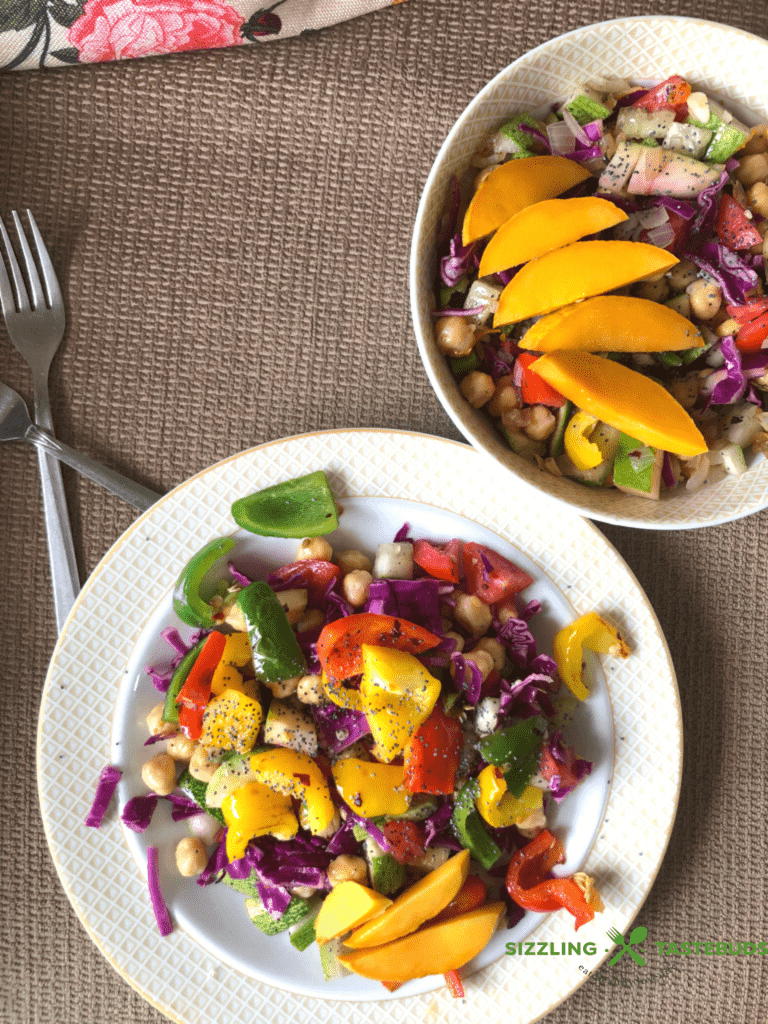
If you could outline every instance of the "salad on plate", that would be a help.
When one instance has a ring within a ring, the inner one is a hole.
[[[439,254],[434,335],[469,405],[487,412],[511,448],[546,472],[594,487],[612,487],[654,500],[681,487],[690,492],[730,474],[743,475],[752,456],[768,453],[768,297],[765,293],[768,246],[768,125],[748,127],[718,102],[676,74],[655,86],[640,89],[619,78],[588,82],[546,112],[524,112],[508,119],[477,149],[464,197],[456,179]]]
[[[147,718],[147,757],[140,772],[147,791],[132,796],[120,810],[127,828],[146,832],[160,800],[170,801],[174,820],[187,819],[191,833],[174,846],[177,870],[203,887],[222,883],[245,895],[244,912],[264,935],[279,935],[310,957],[314,948],[329,981],[351,971],[394,990],[410,979],[443,973],[453,995],[464,994],[458,970],[478,955],[498,928],[511,927],[527,912],[567,911],[579,928],[603,908],[594,880],[582,872],[558,876],[556,866],[565,860],[563,842],[547,825],[547,807],[566,799],[593,768],[564,738],[577,704],[590,695],[582,674],[584,649],[626,658],[630,649],[612,625],[594,612],[581,616],[556,633],[552,653],[539,651],[529,625],[542,608],[523,594],[534,578],[487,545],[451,539],[411,538],[408,525],[369,555],[357,549],[333,550],[325,536],[337,529],[339,512],[322,471],[241,498],[232,505],[232,516],[242,531],[300,540],[295,560],[256,580],[228,559],[235,542],[230,536],[212,540],[188,562],[175,585],[173,605],[179,620],[195,630],[186,642],[174,627],[163,634],[176,656],[147,670],[162,696]],[[157,845],[146,852],[150,896],[161,933],[174,930],[159,882]],[[109,765],[101,776],[88,824],[99,826],[121,772]]]

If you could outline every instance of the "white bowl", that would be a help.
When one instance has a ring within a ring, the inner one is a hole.
[[[542,109],[552,102],[565,99],[581,83],[595,77],[621,77],[640,82],[658,82],[676,72],[722,102],[747,124],[768,121],[768,41],[730,27],[692,18],[647,16],[614,20],[580,28],[550,41],[522,56],[492,79],[462,113],[440,149],[424,188],[415,222],[410,265],[411,312],[419,349],[427,374],[446,412],[471,444],[540,495],[599,521],[650,529],[684,529],[714,525],[746,516],[768,507],[768,462],[761,456],[752,458],[748,473],[739,478],[731,477],[691,494],[678,488],[655,502],[610,489],[593,489],[550,475],[510,451],[484,412],[472,409],[462,397],[445,359],[435,344],[433,308],[440,220],[449,203],[452,175],[464,176],[479,142],[513,113]]]

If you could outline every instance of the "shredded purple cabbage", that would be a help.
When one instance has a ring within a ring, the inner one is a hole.
[[[483,682],[482,673],[477,664],[473,661],[465,659],[461,653],[456,650],[450,657],[455,669],[455,681],[457,688],[461,690],[470,704],[476,705],[480,699],[481,695]]]
[[[595,197],[609,201],[628,214],[636,213],[640,208],[639,203],[628,197],[615,193],[608,193],[596,192]]]
[[[254,581],[238,570],[233,563],[229,562],[228,567],[230,573],[234,580],[243,587],[249,586]]]
[[[338,754],[364,736],[369,735],[371,731],[365,715],[361,712],[349,709],[345,709],[332,705],[316,705],[312,707],[312,715],[317,726],[321,742],[324,748],[334,754]]]
[[[439,318],[444,316],[467,317],[473,316],[481,312],[484,307],[481,305],[469,308],[470,309],[448,307],[434,310],[432,315]]]
[[[173,821],[177,821],[184,820],[202,813],[204,813],[196,803],[188,798],[177,792],[173,792],[163,797],[172,804],[171,816]]]
[[[665,488],[671,488],[676,486],[677,480],[673,471],[670,453],[666,451],[663,453],[662,474],[662,481]]]
[[[356,855],[358,852],[358,842],[353,835],[354,821],[349,817],[340,827],[334,835],[328,842],[326,846],[327,852],[335,856],[342,854]]]
[[[408,522],[405,522],[396,533],[393,541],[394,543],[413,542],[409,534],[410,527]]]
[[[431,577],[422,577],[414,580],[384,579],[376,579],[371,582],[368,599],[364,607],[364,611],[379,614],[393,615],[411,622],[418,622],[433,633],[441,634],[443,630],[439,606],[439,581]]]
[[[651,207],[663,207],[673,212],[687,221],[691,220],[696,215],[696,210],[693,205],[683,200],[669,196],[655,196],[649,198]]]
[[[149,826],[159,798],[156,793],[149,793],[144,795],[137,796],[128,800],[123,809],[121,816],[123,823],[134,832],[143,833]]]
[[[173,673],[172,669],[162,671],[158,670],[152,666],[147,666],[144,671],[150,676],[153,686],[161,693],[166,693],[169,687]]]
[[[497,630],[497,638],[505,647],[510,660],[519,668],[526,668],[537,655],[537,645],[535,639],[529,629],[526,622],[523,618],[510,618]]]
[[[588,148],[583,147],[578,142],[576,149],[570,153],[562,154],[567,158],[579,163],[584,163],[590,160],[596,159],[602,157],[602,151],[600,145],[595,145]]]
[[[763,376],[768,370],[768,349],[762,349],[758,351],[741,355],[741,364],[744,375],[747,380],[751,380]]]
[[[101,771],[98,779],[93,802],[84,822],[87,827],[100,828],[107,810],[116,788],[122,776],[121,770],[112,765],[106,765]]]
[[[591,773],[593,766],[593,762],[582,759],[576,757],[573,748],[565,746],[562,741],[562,734],[560,730],[555,730],[549,737],[545,743],[545,748],[557,764],[563,766],[575,774],[575,782],[570,786],[563,783],[559,775],[554,775],[548,782],[550,794],[556,802],[560,802],[569,793],[573,791],[578,783]]]
[[[555,715],[555,709],[550,695],[554,683],[551,677],[542,673],[531,673],[523,679],[515,681],[501,679],[501,698],[499,715],[503,716],[513,713],[517,717],[524,718],[541,715],[551,720]]]
[[[150,845],[147,850],[147,870],[149,894],[156,921],[161,935],[166,936],[173,932],[173,925],[162,892],[159,879],[158,856],[158,849]]]
[[[177,629],[170,627],[162,631],[161,637],[166,640],[178,655],[182,657],[187,653],[190,647],[183,639]]]
[[[440,272],[443,283],[449,288],[453,288],[474,268],[474,259],[477,243],[473,242],[466,246],[462,245],[460,234],[454,234],[449,243],[449,254],[440,260]]]
[[[747,382],[742,371],[742,358],[733,338],[729,336],[722,339],[719,346],[725,360],[724,368],[712,374],[706,379],[703,390],[708,397],[707,406],[711,404],[721,405],[732,404],[742,398],[747,387]]]
[[[151,736],[144,742],[144,746],[153,745],[158,742],[169,739],[178,735],[178,731],[175,731],[167,733],[157,733]]]
[[[371,820],[358,815],[347,805],[345,805],[347,816],[346,820],[358,825],[387,852],[392,852],[392,848],[382,830],[377,827]]]
[[[717,181],[700,192],[696,199],[698,210],[692,224],[693,234],[706,234],[714,225],[719,205],[721,192],[730,180],[730,173],[725,169]]]
[[[204,886],[221,881],[225,872],[226,867],[229,862],[226,853],[226,834],[227,830],[225,829],[221,840],[209,858],[205,870],[196,878],[196,884],[200,886]]]
[[[521,121],[517,126],[519,130],[537,139],[546,149],[546,153],[551,153],[551,148],[547,136],[536,128]]]
[[[430,816],[424,820],[425,832],[425,850],[433,845],[443,845],[437,841],[440,834],[451,822],[453,810],[450,804],[446,802],[435,812]]]

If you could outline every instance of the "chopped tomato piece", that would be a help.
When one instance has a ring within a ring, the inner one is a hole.
[[[430,920],[430,924],[437,923],[465,913],[480,907],[487,901],[487,886],[478,876],[470,874],[455,897],[440,913]]]
[[[506,887],[511,898],[523,909],[538,912],[549,912],[564,908],[576,917],[575,929],[594,918],[595,910],[586,900],[583,892],[572,878],[546,878],[553,866],[565,860],[562,844],[556,835],[545,829],[529,843],[515,854],[510,861],[506,878]]]
[[[753,222],[734,198],[727,194],[723,194],[717,215],[717,233],[721,241],[732,250],[744,250],[758,244],[762,244],[762,236]]]
[[[528,404],[541,404],[551,407],[562,407],[566,402],[566,398],[529,367],[539,358],[540,353],[521,352],[517,358],[517,364],[522,372],[522,377],[520,386],[522,399]]]
[[[578,780],[574,767],[575,759],[575,754],[572,748],[566,748],[566,763],[558,762],[545,746],[542,751],[539,770],[544,780],[549,783],[553,778],[558,778],[560,788],[571,789],[577,784]]]
[[[663,109],[674,109],[676,114],[683,114],[683,107],[687,108],[687,101],[692,91],[691,86],[684,79],[677,75],[673,75],[662,83],[649,90],[631,105],[635,108],[653,112]]]
[[[768,311],[768,296],[745,305],[737,306],[727,305],[726,310],[729,317],[735,320],[740,324],[745,324],[755,319],[763,313]]]
[[[485,604],[492,605],[505,600],[528,587],[533,581],[531,576],[491,549],[475,543],[465,543],[463,551],[463,561],[467,592],[480,598]]]
[[[448,988],[452,997],[457,998],[464,998],[465,995],[463,985],[457,971],[454,969],[444,973],[444,977]]]
[[[449,795],[453,793],[463,740],[463,730],[458,720],[447,715],[438,700],[429,716],[416,731],[405,751],[405,786],[410,792]]]
[[[426,833],[423,825],[418,822],[401,819],[386,821],[381,827],[388,844],[391,855],[400,863],[406,863],[422,856],[425,852]]]
[[[324,673],[331,684],[339,683],[361,673],[363,669],[361,648],[363,644],[405,651],[418,656],[441,642],[439,637],[420,626],[403,619],[388,615],[369,613],[358,613],[334,621],[324,627],[317,642],[317,655]]]
[[[278,569],[269,576],[271,580],[287,584],[296,588],[306,588],[308,592],[308,604],[310,608],[320,606],[329,585],[340,578],[341,572],[340,568],[332,563],[321,559],[306,559],[291,563]]]
[[[746,353],[759,351],[768,336],[768,311],[751,320],[740,327],[735,337],[735,344],[740,351]]]
[[[461,540],[453,539],[442,547],[437,547],[424,540],[416,540],[413,549],[413,561],[432,577],[452,583],[459,583],[460,576]]]

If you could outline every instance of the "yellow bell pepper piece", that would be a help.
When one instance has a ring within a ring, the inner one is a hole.
[[[226,689],[237,691],[254,700],[258,698],[257,682],[253,679],[245,680],[242,674],[235,665],[221,661],[214,672],[211,681],[211,691],[214,696],[220,696]]]
[[[664,387],[640,373],[612,360],[580,351],[557,351],[542,356],[531,365],[531,369],[579,408],[647,445],[689,458],[707,451],[707,444],[697,426],[683,407]]]
[[[610,201],[592,196],[566,199],[551,199],[536,203],[520,211],[499,227],[485,248],[480,263],[478,275],[482,277],[500,272],[540,257],[551,251],[578,240],[584,236],[600,232],[628,219],[626,214]]]
[[[318,765],[309,755],[288,748],[277,747],[253,755],[250,759],[250,766],[258,781],[277,792],[303,800],[306,806],[307,824],[314,835],[321,832],[333,821],[334,807],[326,780]]]
[[[363,658],[363,675],[360,688],[364,711],[375,742],[375,755],[378,760],[390,762],[401,753],[419,727],[429,716],[440,694],[441,683],[428,672],[415,656],[407,652],[363,644],[361,649]]]
[[[323,672],[321,676],[321,681],[324,693],[327,699],[341,708],[364,712],[364,704],[362,695],[359,690],[352,689],[342,685],[335,687],[330,685],[326,674]]]
[[[203,725],[200,743],[212,752],[223,753],[232,750],[242,754],[253,748],[257,738],[263,715],[261,704],[251,697],[234,689],[226,689],[219,695],[214,697],[208,704],[203,717]]]
[[[494,321],[495,328],[547,313],[586,298],[619,288],[644,278],[665,272],[677,263],[678,259],[665,250],[645,243],[614,240],[610,241],[580,241],[556,250],[526,264],[502,291]]]
[[[521,340],[520,345],[527,350],[546,352],[565,349],[592,352],[646,352],[683,350],[704,345],[703,337],[694,324],[666,305],[649,300],[627,296],[608,295],[596,297],[571,305],[542,317],[531,326]]]
[[[257,782],[250,782],[235,790],[225,798],[222,804],[222,811],[227,826],[226,853],[231,861],[243,856],[249,839],[260,836],[271,834],[282,840],[290,839],[297,833],[298,823],[292,808],[291,797]]]
[[[332,772],[336,787],[343,799],[357,814],[368,818],[386,815],[401,815],[407,811],[410,803],[410,795],[405,788],[405,768],[401,765],[393,765],[362,761],[354,758],[345,758],[335,763]]]
[[[237,632],[227,636],[221,660],[225,664],[233,665],[239,667],[243,667],[250,664],[252,658],[249,638],[247,633],[241,632]]]
[[[590,440],[590,435],[599,421],[596,417],[582,411],[577,411],[567,424],[564,435],[564,444],[566,453],[574,464],[580,470],[586,470],[594,468],[603,461],[603,456],[599,446]]]
[[[543,807],[543,791],[537,787],[527,786],[520,798],[516,798],[508,790],[502,771],[493,765],[489,765],[478,774],[479,789],[475,801],[477,809],[486,822],[493,827],[501,828],[521,822],[535,810]]]
[[[583,682],[582,665],[583,648],[621,658],[629,657],[631,650],[614,626],[593,611],[579,618],[558,632],[554,641],[554,655],[561,678],[578,699],[583,700],[589,696],[589,691]]]
[[[487,177],[475,193],[465,214],[462,231],[462,243],[466,245],[493,232],[509,219],[523,209],[542,200],[554,197],[588,178],[590,173],[575,162],[560,156],[537,156],[507,162],[494,169]]]

